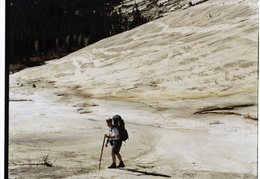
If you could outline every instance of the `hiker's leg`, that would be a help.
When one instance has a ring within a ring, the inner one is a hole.
[[[113,153],[111,153],[112,157],[112,162],[115,163],[116,163],[116,155]]]
[[[120,161],[118,166],[116,167],[125,167],[124,163],[120,154],[120,153],[116,154],[117,158],[118,156],[119,161]]]
[[[112,159],[112,164],[107,168],[116,168],[116,155],[113,153],[111,153]]]
[[[117,155],[116,153],[116,155],[120,162],[122,161],[122,158],[119,152]]]

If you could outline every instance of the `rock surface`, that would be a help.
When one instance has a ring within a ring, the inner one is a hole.
[[[45,65],[26,69],[10,75],[9,152],[9,178],[116,178],[131,178],[135,177],[147,178],[156,177],[148,174],[155,173],[170,176],[174,178],[257,178],[257,120],[257,86],[258,64],[258,0],[236,0],[232,1],[220,0],[218,1],[208,1],[186,9],[179,9],[163,17],[131,30],[100,41],[58,60],[50,61]],[[102,163],[102,170],[98,172],[98,162],[104,133],[107,132],[105,119],[119,113],[124,118],[131,139],[123,145],[121,152],[128,170],[109,170],[105,167],[111,164],[110,149],[105,148]],[[26,165],[39,162],[48,155],[48,162],[53,163],[53,167]],[[195,113],[209,108],[213,113]]]

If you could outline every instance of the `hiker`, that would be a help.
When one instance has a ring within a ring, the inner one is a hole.
[[[110,118],[106,120],[107,124],[107,125],[110,129],[109,131],[109,135],[105,134],[105,136],[107,139],[106,145],[104,146],[108,147],[108,143],[110,143],[112,147],[112,151],[111,153],[112,159],[112,163],[108,168],[125,167],[124,163],[123,162],[122,158],[119,152],[122,145],[122,142],[119,137],[119,133],[118,129],[114,126],[111,118]],[[118,166],[116,166],[116,157],[118,158],[120,162]],[[114,117],[113,118],[114,120]]]

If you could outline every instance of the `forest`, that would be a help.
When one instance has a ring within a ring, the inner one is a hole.
[[[123,14],[121,8],[115,8],[124,0],[11,0],[7,5],[8,9],[7,10],[7,63],[12,64],[22,64],[26,66],[33,66],[42,64],[47,60],[58,58],[105,38],[133,28],[149,21],[142,16],[137,4],[134,6],[132,11],[127,14]]]

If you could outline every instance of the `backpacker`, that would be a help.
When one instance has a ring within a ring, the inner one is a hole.
[[[119,133],[119,137],[121,141],[125,141],[125,140],[129,139],[128,133],[126,129],[125,130],[125,125],[124,120],[120,117],[122,116],[116,115],[114,117],[113,115],[114,127],[116,127],[118,129]]]

